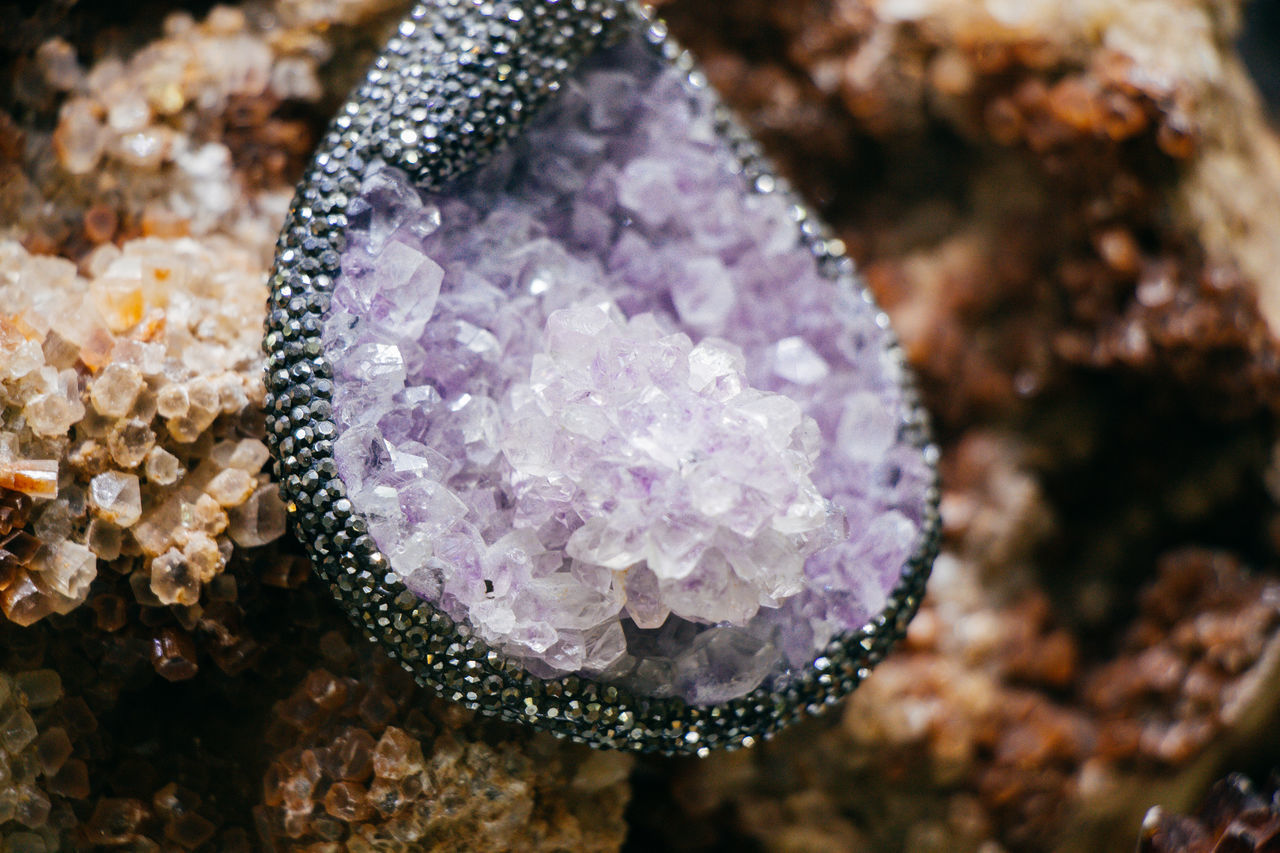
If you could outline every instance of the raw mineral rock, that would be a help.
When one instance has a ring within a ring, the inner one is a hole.
[[[5,780],[0,789],[0,839],[4,839],[10,849],[23,849],[22,844],[45,844],[51,804],[47,789],[65,765],[72,752],[68,735],[62,727],[38,728],[33,715],[55,703],[63,693],[57,672],[49,670],[29,670],[14,677],[8,672],[0,672],[0,776]],[[11,832],[5,827],[21,827]],[[40,847],[31,849],[56,849]]]
[[[68,261],[31,254],[15,243],[0,243],[0,300],[7,312],[0,320],[14,334],[2,345],[7,365],[34,343],[40,364],[0,384],[6,405],[23,416],[6,422],[0,438],[0,476],[10,489],[32,495],[33,533],[47,545],[47,555],[28,562],[0,598],[0,607],[9,618],[30,622],[81,604],[98,569],[96,557],[113,560],[181,551],[196,532],[219,536],[228,524],[224,509],[238,507],[266,483],[264,444],[247,436],[213,446],[213,434],[252,429],[251,404],[263,395],[257,351],[258,330],[243,318],[262,314],[263,275],[259,255],[213,237],[207,247],[189,239],[146,238],[95,250],[86,276]],[[166,598],[196,604],[200,587],[184,586],[185,594],[167,593]],[[158,402],[179,396],[187,403],[183,410],[162,412]],[[116,570],[153,572],[139,563],[124,562]],[[279,524],[266,526],[262,543],[283,532]],[[210,454],[211,448],[227,448],[202,466],[193,463]]]
[[[287,689],[319,664],[320,633],[308,630],[318,612],[340,625],[324,593],[306,584],[308,563],[281,547],[286,511],[264,469],[259,343],[266,271],[280,216],[323,117],[301,106],[349,87],[402,4],[283,2],[261,17],[223,6],[203,20],[171,14],[159,39],[129,54],[140,19],[96,47],[36,38],[30,63],[0,64],[6,81],[0,109],[13,93],[34,123],[20,129],[0,112],[0,236],[0,363],[0,674],[0,689],[14,676],[33,692],[23,717],[5,689],[0,716],[10,746],[34,736],[0,775],[0,849],[43,852],[91,846],[239,851],[294,848],[252,820],[264,786],[252,771],[262,750],[264,735],[242,724],[269,720],[277,692],[244,689],[245,677]],[[627,762],[585,756],[565,764],[548,741],[533,755],[511,730],[500,731],[485,748],[481,731],[444,727],[465,745],[456,797],[469,797],[472,773],[490,773],[496,756],[525,765],[494,777],[539,816],[529,849],[617,849]],[[492,809],[442,832],[467,850],[478,837],[498,848],[507,826]],[[50,4],[35,18],[0,27],[1,48],[22,51],[22,41],[66,12]],[[378,679],[371,661],[350,653],[326,664],[365,692]],[[354,724],[386,727],[384,704],[370,699]],[[365,833],[392,842],[379,813],[357,810]],[[199,698],[191,706],[164,687],[172,680]],[[67,692],[51,704],[49,674],[57,672]],[[209,730],[214,706],[223,707],[229,729]],[[340,788],[329,799],[335,810],[351,814]],[[99,720],[126,721],[98,734]],[[406,732],[403,712],[390,722]]]
[[[840,726],[802,729],[756,756],[726,757],[679,773],[669,792],[638,797],[634,839],[704,851],[726,837],[772,849],[1087,850],[1131,848],[1146,808],[1187,809],[1231,743],[1270,764],[1261,722],[1275,714],[1274,511],[1259,480],[1271,452],[1278,385],[1273,262],[1280,195],[1276,142],[1231,51],[1235,4],[1002,4],[986,2],[720,4],[677,0],[664,6],[675,32],[705,59],[708,73],[810,197],[821,199],[901,334],[945,435],[943,516],[949,540],[904,654],[889,658],[852,697]],[[1261,645],[1264,653],[1225,687],[1213,653],[1190,638],[1203,623],[1228,658]],[[1256,580],[1230,554],[1179,549],[1206,541],[1231,543],[1256,563]],[[1161,714],[1137,695],[1159,684]],[[1167,605],[1160,620],[1136,599]]]
[[[409,677],[390,660],[369,660],[370,646],[354,650],[332,636],[325,639],[325,667],[312,670],[276,708],[277,721],[268,737],[273,753],[263,784],[263,803],[257,810],[257,822],[271,842],[293,851],[324,841],[340,844],[340,849],[405,851],[427,849],[448,851],[565,850],[605,851],[616,849],[622,834],[630,757],[618,754],[601,754],[584,747],[563,747],[547,737],[512,737],[509,729],[487,726],[469,714],[415,690]]]
[[[1143,822],[1139,853],[1218,853],[1222,851],[1238,851],[1242,853],[1259,853],[1276,847],[1280,842],[1280,801],[1274,791],[1269,797],[1255,788],[1248,778],[1240,774],[1232,774],[1214,784],[1197,813],[1193,815],[1172,814],[1156,805],[1148,812]]]

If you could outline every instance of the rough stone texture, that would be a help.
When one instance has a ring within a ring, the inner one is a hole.
[[[333,634],[321,638],[320,668],[310,671],[296,689],[273,708],[276,718],[266,737],[274,752],[264,778],[263,804],[254,811],[261,832],[290,849],[327,842],[346,850],[445,851],[566,850],[603,851],[616,849],[622,830],[630,759],[581,747],[565,747],[546,734],[531,738],[509,727],[487,725],[471,713],[424,694],[403,669],[365,644],[353,649]]]
[[[629,758],[531,737],[517,728],[482,723],[414,686],[408,675],[350,629],[318,585],[305,585],[307,566],[299,557],[269,545],[249,560],[238,554],[216,584],[219,590],[189,630],[131,602],[127,581],[117,580],[68,617],[49,619],[27,629],[0,623],[0,628],[0,764],[13,774],[0,792],[0,839],[38,835],[48,851],[167,843],[198,851],[315,850],[314,843],[341,841],[340,850],[420,850],[423,839],[447,850],[502,850],[513,832],[522,832],[526,850],[617,850],[622,834]],[[183,673],[181,690],[170,683],[169,672]],[[285,565],[283,576],[262,563]]]
[[[460,183],[424,197],[396,169],[373,167],[351,209],[352,227],[323,340],[334,369],[335,459],[353,505],[370,518],[370,533],[408,586],[540,676],[578,672],[629,685],[643,695],[677,695],[697,704],[725,702],[808,663],[834,638],[861,628],[883,609],[908,560],[919,548],[931,471],[922,448],[913,446],[901,370],[875,308],[849,286],[825,279],[781,195],[752,193],[727,142],[714,136],[714,101],[635,37],[589,61],[509,150]]]
[[[0,199],[0,599],[0,848],[28,853],[75,849],[238,851],[314,848],[274,832],[282,819],[264,791],[273,763],[306,735],[282,722],[300,710],[311,670],[328,666],[362,701],[347,726],[382,736],[389,726],[421,740],[452,802],[479,779],[500,804],[412,818],[447,849],[500,849],[510,803],[534,818],[527,849],[617,849],[628,760],[531,740],[512,728],[480,727],[406,684],[402,673],[351,633],[283,532],[283,506],[264,472],[261,330],[267,265],[292,184],[334,102],[356,78],[394,21],[385,2],[284,2],[247,10],[221,6],[198,19],[167,6],[69,13],[69,4],[44,4],[34,13],[5,8]],[[342,825],[390,850],[410,819],[376,809]],[[60,697],[46,682],[60,675]]]
[[[1278,290],[1274,267],[1248,257],[1273,250],[1280,190],[1271,168],[1277,145],[1228,46],[1236,11],[1231,4],[1059,4],[798,2],[785,4],[669,3],[673,30],[706,58],[709,75],[779,155],[785,172],[823,205],[891,314],[943,426],[945,548],[906,654],[890,658],[849,702],[841,723],[793,733],[758,753],[688,768],[670,788],[639,792],[687,849],[708,849],[713,836],[753,839],[771,849],[1119,849],[1152,802],[1176,809],[1242,751],[1260,764],[1275,756],[1257,741],[1275,710],[1275,500],[1259,475],[1273,454],[1277,380],[1276,336],[1258,306]],[[1194,651],[1196,628],[1233,621],[1238,611],[1245,634]],[[1217,670],[1216,653],[1263,649],[1244,669]],[[1163,692],[1162,712],[1148,716],[1152,706],[1119,684]],[[1206,163],[1257,162],[1205,179]],[[1216,200],[1212,216],[1186,202],[1193,193]],[[1242,615],[1261,604],[1261,622]]]
[[[1274,791],[1268,796],[1255,788],[1248,778],[1238,774],[1233,774],[1215,783],[1195,815],[1170,814],[1159,807],[1153,807],[1144,818],[1141,837],[1138,849],[1140,853],[1225,853],[1232,851],[1251,853],[1273,849],[1280,843],[1280,801]]]
[[[85,275],[69,260],[33,254],[15,242],[0,243],[1,358],[6,368],[0,391],[8,416],[0,440],[0,464],[10,472],[7,489],[30,496],[31,532],[46,545],[0,585],[0,609],[12,621],[28,625],[55,612],[65,613],[83,603],[102,560],[116,571],[149,578],[150,590],[165,603],[197,604],[201,588],[222,570],[233,537],[270,541],[284,533],[284,509],[262,469],[267,457],[261,427],[262,378],[257,371],[257,335],[242,319],[258,311],[263,292],[260,260],[223,237],[210,235],[203,244],[189,238],[140,238],[119,247],[106,243],[83,260]]]
[[[649,761],[636,768],[628,827],[634,850],[1133,850],[1150,806],[1189,814],[1230,767],[1275,765],[1275,577],[1280,466],[1275,433],[1275,344],[1253,295],[1275,291],[1276,180],[1268,165],[1276,144],[1229,52],[1235,4],[1199,2],[1043,4],[678,0],[665,11],[801,187],[838,225],[905,337],[943,427],[948,544],[929,598],[902,653],[885,662],[844,707],[757,750],[703,761]],[[0,619],[0,670],[58,672],[62,698],[29,714],[50,767],[72,745],[53,778],[22,758],[23,771],[50,803],[42,828],[0,823],[5,842],[34,850],[178,837],[202,852],[260,849],[253,808],[263,805],[266,835],[285,809],[262,803],[267,766],[308,741],[284,707],[320,668],[372,692],[386,663],[324,657],[342,618],[281,538],[251,553],[233,535],[226,567],[200,590],[200,605],[161,606],[149,596],[150,574],[118,574],[106,554],[133,547],[102,526],[72,536],[101,556],[85,604],[25,628]],[[322,92],[284,98],[272,88],[154,118],[201,145],[216,143],[230,153],[231,209],[174,210],[168,199],[189,197],[181,169],[136,167],[110,155],[89,175],[70,175],[49,140],[68,92],[115,50],[136,73],[161,55],[141,48],[207,38],[226,11],[162,34],[163,3],[105,22],[83,4],[42,3],[35,19],[6,7],[0,143],[0,219],[29,256],[61,255],[87,284],[98,275],[82,264],[93,244],[187,235],[212,254],[228,233],[264,274],[284,198],[318,129],[389,25],[386,3],[295,1],[242,17],[245,37],[313,68]],[[601,823],[594,843],[572,829],[574,756],[509,730],[481,728],[423,700],[425,758],[454,731],[465,756],[532,756],[548,766],[516,777],[565,841],[618,848],[623,827]],[[162,451],[124,468],[95,453],[76,460],[77,484],[114,469],[160,483],[211,458],[218,442],[199,437],[184,458],[164,436],[164,421],[189,403],[169,393],[150,420]],[[0,486],[46,493],[73,464],[71,435],[24,459],[59,462],[52,484],[46,467],[0,463]],[[68,537],[11,491],[0,493],[0,528],[55,545]],[[310,815],[361,808],[357,791],[330,780]],[[0,544],[0,577],[35,558],[21,539]],[[377,745],[389,728],[418,733],[400,705],[386,721],[360,725]],[[603,782],[626,767],[603,765],[601,815],[617,814],[626,792]],[[193,60],[193,83],[235,70],[209,50]],[[260,297],[260,278],[236,277],[247,305]],[[1017,27],[988,16],[999,9],[1030,9]],[[505,772],[463,760],[467,773],[500,780]],[[1216,845],[1216,816],[1196,821]],[[478,822],[456,824],[464,847]],[[78,379],[96,375],[68,360]]]

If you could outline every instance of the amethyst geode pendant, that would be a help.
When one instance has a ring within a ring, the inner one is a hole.
[[[268,320],[269,430],[295,527],[347,611],[425,684],[472,707],[592,744],[676,753],[745,745],[851,691],[902,633],[919,600],[937,544],[935,453],[886,319],[853,276],[850,263],[771,174],[691,65],[640,8],[617,0],[439,2],[416,8],[337,119],[300,188],[280,242]]]

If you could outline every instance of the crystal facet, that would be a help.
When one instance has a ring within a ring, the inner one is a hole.
[[[509,148],[475,171],[429,194],[397,167],[374,161],[348,211],[347,245],[322,336],[333,369],[334,459],[352,505],[406,587],[540,678],[579,674],[700,705],[726,702],[765,684],[782,687],[836,638],[857,630],[884,609],[910,557],[922,550],[933,470],[918,441],[904,430],[912,411],[883,317],[844,277],[834,285],[804,241],[785,195],[754,192],[716,122],[716,101],[637,36],[588,60]],[[152,581],[180,564],[177,552],[158,558]],[[226,504],[245,500],[247,484],[226,484]]]

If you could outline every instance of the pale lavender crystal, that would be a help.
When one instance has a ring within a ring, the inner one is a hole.
[[[547,320],[542,349],[533,356],[529,380],[509,386],[500,408],[499,447],[509,466],[515,524],[563,541],[569,559],[603,570],[600,585],[622,600],[627,571],[643,564],[656,579],[661,605],[681,618],[702,623],[746,623],[762,605],[774,607],[803,590],[805,558],[846,537],[843,512],[823,498],[809,477],[820,443],[817,425],[786,395],[751,390],[745,382],[743,354],[732,344],[709,338],[696,345],[649,313],[627,321],[611,302],[595,302],[554,311]],[[640,621],[653,622],[645,603]],[[636,618],[624,604],[622,616]]]
[[[577,673],[625,684],[643,694],[714,704],[768,683],[779,685],[839,635],[859,628],[883,608],[905,562],[918,547],[931,472],[922,452],[901,435],[907,413],[898,365],[886,352],[887,334],[878,311],[849,286],[836,286],[820,274],[783,197],[749,192],[732,153],[715,132],[712,96],[663,63],[638,38],[591,59],[509,150],[442,193],[423,195],[398,170],[374,163],[349,211],[348,246],[325,330],[326,351],[334,366],[335,458],[354,505],[404,583],[540,677]]]

